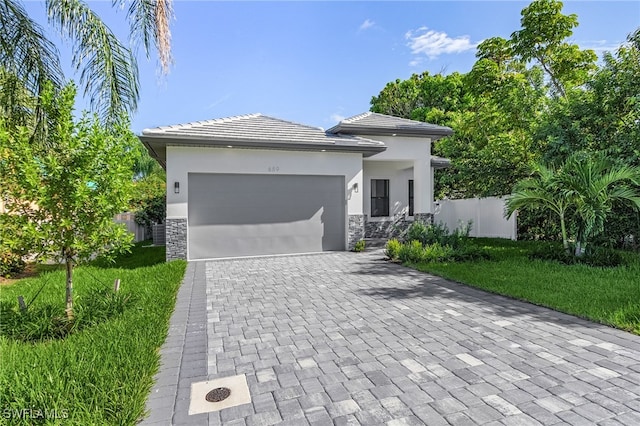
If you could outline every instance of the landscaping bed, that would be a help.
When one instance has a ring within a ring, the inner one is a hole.
[[[531,259],[530,255],[540,249],[545,243],[530,241],[514,241],[498,239],[471,238],[468,243],[488,253],[492,258],[470,261],[423,262],[408,265],[416,269],[488,291],[522,300],[612,326],[640,335],[640,257],[637,253],[625,252],[621,253],[625,260],[625,266],[609,267],[596,267],[579,264],[568,265],[556,261]]]
[[[0,424],[106,424],[133,425],[143,417],[146,399],[153,383],[153,377],[159,366],[159,348],[165,340],[178,289],[184,275],[186,263],[182,261],[164,263],[164,247],[145,247],[140,243],[132,248],[132,253],[118,258],[115,264],[97,261],[90,265],[77,267],[74,273],[74,290],[76,301],[76,318],[72,324],[65,322],[65,275],[63,270],[50,272],[3,286],[0,295],[0,352],[2,357],[0,376]],[[28,307],[24,312],[18,308],[17,296],[23,296]],[[115,279],[120,279],[120,291],[114,292]]]

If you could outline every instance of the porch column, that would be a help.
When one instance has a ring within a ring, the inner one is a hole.
[[[422,220],[426,222],[431,222],[433,217],[432,205],[433,201],[433,186],[432,169],[429,156],[415,161],[413,165],[414,189],[414,218],[417,220]]]

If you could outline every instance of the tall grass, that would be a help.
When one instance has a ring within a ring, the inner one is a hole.
[[[16,330],[3,327],[0,337],[1,366],[0,375],[0,421],[4,424],[33,424],[39,422],[47,424],[98,425],[133,425],[144,415],[145,401],[159,364],[158,349],[166,337],[169,319],[174,307],[176,294],[185,271],[186,262],[158,263],[164,256],[163,249],[137,246],[129,256],[118,259],[114,265],[99,261],[90,266],[79,266],[74,275],[75,296],[82,327],[62,337],[51,336],[26,342]],[[27,311],[48,306],[54,316],[64,311],[64,271],[53,271],[31,279],[25,279],[3,289],[0,298],[4,317],[20,317],[16,299],[20,294],[29,302],[38,291],[40,292]],[[114,279],[121,279],[121,288],[117,295],[113,291]],[[118,268],[120,263],[128,269]],[[14,323],[14,328],[22,326]]]

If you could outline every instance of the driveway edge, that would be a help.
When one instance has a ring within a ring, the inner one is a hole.
[[[150,426],[188,424],[194,422],[201,424],[207,422],[207,414],[188,416],[191,383],[201,380],[206,380],[207,370],[206,293],[205,262],[189,262],[182,283],[178,292],[175,307],[171,318],[167,337],[160,350],[161,357],[159,370],[154,377],[154,384],[148,397],[146,405],[147,415],[140,425]]]

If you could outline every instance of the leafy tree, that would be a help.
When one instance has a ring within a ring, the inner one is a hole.
[[[513,52],[521,58],[524,62],[535,61],[544,69],[550,80],[551,93],[566,96],[567,88],[580,86],[587,78],[589,74],[595,68],[596,54],[591,50],[581,50],[578,45],[568,43],[567,39],[573,34],[573,29],[578,26],[578,20],[576,14],[562,15],[563,2],[555,0],[534,0],[521,11],[521,29],[513,33],[510,40]]]
[[[640,42],[634,43],[634,37],[640,39],[640,28],[635,33],[629,36],[626,44],[619,48],[615,54],[605,53],[602,67],[594,73],[586,83],[584,90],[574,91],[565,99],[559,99],[550,104],[542,119],[542,123],[535,135],[545,146],[545,161],[561,163],[575,151],[600,151],[631,165],[640,165],[640,127],[637,121],[640,111]]]
[[[640,166],[640,127],[638,120],[640,111],[640,28],[628,36],[627,43],[612,53],[605,53],[602,66],[592,74],[582,89],[570,91],[565,98],[557,98],[548,103],[540,118],[540,124],[533,135],[536,146],[540,146],[543,160],[548,163],[561,164],[575,152],[582,151],[604,153],[611,159],[621,165]],[[612,213],[608,215],[604,226],[606,231],[599,236],[602,242],[620,247],[637,245],[637,239],[629,240],[630,235],[640,235],[640,215],[627,203],[614,203]]]
[[[2,196],[7,200],[5,213],[0,216],[3,223],[19,223],[21,231],[18,235],[11,232],[12,227],[0,229],[2,243],[22,248],[30,253],[63,261],[66,266],[66,311],[69,319],[73,319],[73,265],[97,255],[111,255],[127,249],[132,239],[123,226],[114,223],[113,217],[125,209],[129,200],[132,182],[132,148],[137,141],[124,122],[107,127],[99,123],[98,118],[85,115],[75,123],[72,112],[76,88],[71,84],[58,93],[50,85],[43,91],[41,103],[48,117],[55,117],[55,124],[49,131],[48,149],[30,143],[28,129],[22,127],[8,132],[4,122],[0,120],[0,173],[3,177]]]
[[[535,105],[530,96],[518,93],[525,85],[514,84],[503,90],[505,101],[501,103],[491,101],[474,84],[474,80],[467,75],[455,73],[446,76],[425,74],[413,75],[408,80],[389,83],[371,102],[372,111],[448,126],[454,129],[454,135],[440,140],[434,149],[435,153],[452,159],[452,169],[438,172],[436,190],[439,194],[455,198],[478,195],[502,195],[509,190],[518,178],[509,178],[514,170],[520,170],[516,177],[526,176],[528,164],[532,154],[528,141],[523,139],[525,134],[521,128],[514,128],[514,119],[500,109],[508,109],[516,114],[526,111],[529,105]],[[506,99],[506,95],[520,102],[513,108]],[[508,86],[502,82],[495,86]]]
[[[122,117],[122,112],[130,113],[135,111],[139,94],[138,72],[135,57],[129,48],[122,44],[100,18],[83,0],[46,0],[47,16],[51,25],[72,41],[73,51],[72,64],[76,71],[80,71],[80,81],[84,94],[88,95],[92,106],[104,122],[110,122]],[[10,114],[19,109],[21,93],[26,90],[38,101],[47,82],[52,82],[55,88],[60,89],[65,81],[60,65],[59,53],[53,42],[47,38],[42,27],[30,18],[19,0],[3,0],[0,4],[0,60],[2,72],[12,74],[22,84],[2,84],[3,100],[9,102],[3,113]],[[171,0],[134,0],[129,3],[127,17],[130,21],[132,38],[142,44],[148,54],[153,43],[158,52],[162,69],[166,72],[171,61],[169,23],[172,16]],[[44,134],[48,128],[40,103],[36,103],[33,113],[36,124],[32,130],[40,132],[38,138],[45,140]],[[113,0],[114,6],[125,7],[125,0]],[[16,120],[9,119],[7,126]]]
[[[445,125],[448,121],[447,115],[452,112],[464,110],[472,100],[468,94],[463,79],[463,75],[455,72],[445,76],[439,74],[431,75],[428,71],[421,74],[414,74],[407,80],[398,80],[388,83],[378,96],[371,97],[371,111],[404,118],[430,122],[436,124]]]

